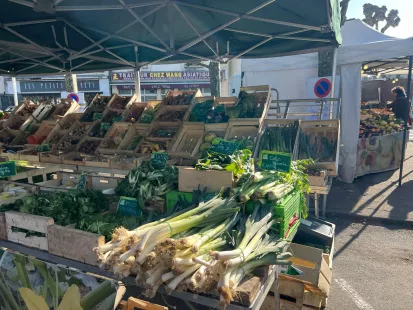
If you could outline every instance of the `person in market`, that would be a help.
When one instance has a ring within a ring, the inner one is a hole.
[[[406,122],[410,121],[409,120],[410,109],[409,106],[409,102],[406,95],[404,88],[400,86],[396,86],[398,87],[395,87],[391,90],[393,95],[395,99],[392,103],[387,106],[387,108],[392,110],[394,112],[395,116],[397,119],[401,119]]]

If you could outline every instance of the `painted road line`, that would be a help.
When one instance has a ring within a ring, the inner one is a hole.
[[[343,291],[345,291],[355,303],[359,309],[366,310],[374,310],[372,306],[363,300],[361,296],[353,289],[351,285],[347,283],[344,279],[335,279],[335,281]]]

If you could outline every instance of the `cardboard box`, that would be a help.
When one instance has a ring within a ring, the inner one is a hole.
[[[202,190],[206,186],[208,192],[219,192],[223,188],[229,187],[233,187],[234,178],[232,172],[215,170],[196,170],[190,167],[179,167],[179,177],[178,179],[179,191],[186,192],[193,192],[193,190],[198,188],[199,184]]]

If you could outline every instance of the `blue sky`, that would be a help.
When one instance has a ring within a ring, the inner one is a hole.
[[[390,27],[386,32],[386,34],[396,37],[405,38],[413,36],[413,0],[354,0],[350,0],[349,8],[347,14],[347,18],[357,18],[364,19],[363,10],[363,3],[370,3],[379,6],[386,5],[388,10],[394,9],[398,9],[401,21],[398,27],[394,28]]]

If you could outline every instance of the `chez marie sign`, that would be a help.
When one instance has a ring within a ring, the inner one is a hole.
[[[42,93],[53,92],[60,92],[65,91],[65,85],[64,81],[48,81],[39,80],[35,81],[20,81],[20,93],[33,93],[38,92]],[[100,91],[99,84],[99,80],[95,80],[78,80],[77,85],[78,83],[78,90],[82,92],[91,91]]]
[[[141,81],[169,80],[188,80],[205,81],[209,82],[210,80],[209,71],[157,71],[149,72],[141,71],[140,74]],[[111,74],[111,81],[134,81],[134,72],[132,71],[130,72],[117,72]]]

